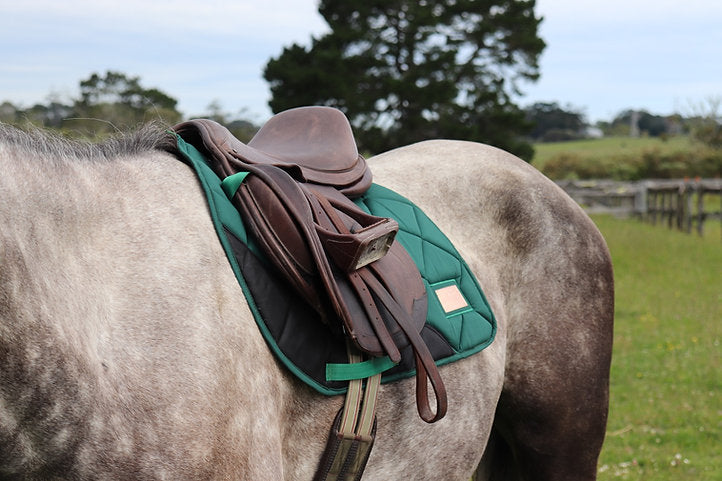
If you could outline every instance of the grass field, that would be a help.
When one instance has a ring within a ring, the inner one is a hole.
[[[722,480],[722,247],[719,222],[711,223],[705,237],[684,234],[659,226],[651,226],[635,220],[621,220],[606,216],[593,217],[607,240],[615,266],[616,300],[615,342],[611,379],[611,401],[608,431],[599,466],[599,480]]]
[[[641,154],[645,151],[655,149],[661,152],[671,152],[689,149],[692,144],[691,140],[685,136],[675,136],[665,140],[654,137],[607,137],[599,139],[587,139],[575,141],[540,143],[534,144],[535,154],[531,163],[538,169],[542,169],[544,164],[548,159],[561,153],[577,154],[586,158],[595,159],[607,158],[613,155]]]

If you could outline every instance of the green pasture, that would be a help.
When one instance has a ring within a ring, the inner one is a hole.
[[[615,342],[611,376],[611,402],[607,436],[599,464],[599,480],[722,480],[722,246],[719,222],[710,223],[703,237],[681,233],[658,225],[652,226],[636,220],[622,220],[607,216],[596,216],[594,220],[606,238],[614,261],[616,289]]]

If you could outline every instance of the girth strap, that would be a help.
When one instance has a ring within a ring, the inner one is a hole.
[[[363,381],[359,379],[350,380],[343,408],[339,411],[334,420],[326,446],[313,481],[356,481],[360,480],[368,460],[375,439],[376,429],[376,404],[380,384],[381,374],[379,373],[366,379],[366,384],[362,402]],[[347,348],[350,364],[362,362],[362,355],[347,341]]]

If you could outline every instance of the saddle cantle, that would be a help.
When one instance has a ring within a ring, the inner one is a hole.
[[[240,142],[222,126],[210,120],[193,120],[176,125],[174,131],[209,157],[209,165],[223,181],[239,177],[229,192],[253,236],[270,261],[318,313],[321,320],[342,337],[349,338],[357,348],[373,357],[387,356],[396,364],[400,359],[400,350],[410,345],[414,353],[417,381],[417,405],[421,418],[432,423],[445,415],[447,403],[445,390],[434,361],[419,334],[426,320],[426,291],[415,264],[394,237],[398,227],[394,220],[368,215],[349,199],[364,193],[371,184],[371,174],[365,161],[358,153],[348,120],[340,111],[325,107],[304,107],[277,114],[265,124],[248,144]],[[427,392],[429,380],[436,396],[436,413],[431,409]]]

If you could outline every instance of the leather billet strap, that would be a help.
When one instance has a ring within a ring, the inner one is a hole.
[[[420,417],[428,423],[433,423],[444,417],[447,411],[448,403],[446,389],[432,355],[422,338],[418,330],[414,328],[409,315],[400,308],[383,287],[375,276],[370,275],[369,271],[363,271],[361,276],[369,287],[374,291],[386,308],[390,310],[399,326],[407,337],[414,352],[416,368],[416,393],[417,407]],[[431,409],[428,397],[427,380],[430,382],[435,395],[437,405],[435,414]]]
[[[376,407],[381,375],[378,373],[366,379],[366,387],[364,391],[362,379],[354,379],[350,381],[343,408],[338,412],[331,429],[326,447],[313,481],[356,481],[360,480],[369,457],[375,439],[376,427]],[[347,350],[351,364],[362,362],[362,357],[358,350],[347,341]]]

